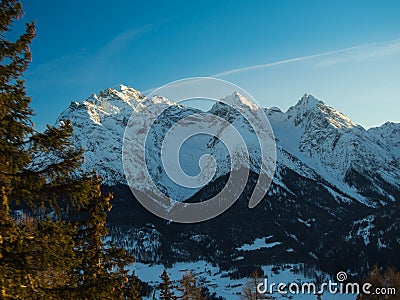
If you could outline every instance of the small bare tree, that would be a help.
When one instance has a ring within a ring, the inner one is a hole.
[[[246,300],[254,300],[269,299],[273,299],[272,297],[258,292],[257,287],[262,281],[262,279],[259,274],[257,270],[254,270],[251,275],[251,276],[246,283],[243,288],[242,291],[241,299]]]

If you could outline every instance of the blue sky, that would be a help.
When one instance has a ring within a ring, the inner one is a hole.
[[[37,20],[37,36],[32,45],[33,61],[26,75],[28,92],[32,97],[32,105],[36,113],[34,120],[39,130],[47,123],[53,124],[59,113],[68,106],[71,101],[83,100],[92,93],[122,83],[143,91],[186,77],[214,75],[239,85],[251,94],[265,107],[278,106],[285,110],[305,93],[310,93],[346,114],[354,121],[366,127],[376,126],[388,121],[400,122],[400,32],[400,1],[271,1],[78,1],[22,0],[26,14],[25,20]]]

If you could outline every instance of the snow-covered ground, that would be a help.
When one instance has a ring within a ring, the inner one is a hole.
[[[208,287],[211,293],[215,292],[218,296],[222,296],[228,300],[240,299],[240,294],[249,278],[237,279],[230,279],[228,271],[222,271],[216,266],[204,261],[198,261],[196,262],[182,262],[174,264],[171,268],[166,268],[172,282],[177,285],[185,272],[189,271],[195,274],[198,279],[199,283]],[[308,278],[302,274],[293,272],[297,265],[290,265],[278,268],[271,266],[262,266],[264,277],[268,278],[268,286],[272,283],[286,283],[284,284],[296,283],[300,286],[304,283],[311,283],[315,279]],[[164,269],[164,265],[154,264],[152,265],[140,263],[135,263],[132,268],[140,279],[154,287],[160,283],[160,276]],[[276,299],[316,299],[317,296],[313,294],[289,294],[284,295],[279,293],[275,290],[272,296]],[[327,291],[323,294],[322,299],[331,300],[340,300],[355,299],[357,295],[351,294],[331,294]],[[315,272],[319,275],[323,277],[323,272]],[[156,291],[156,299],[159,297]],[[329,277],[327,276],[327,282],[328,283]],[[147,299],[152,299],[152,295],[151,297]]]
[[[281,242],[269,242],[271,243],[265,242],[269,239],[273,237],[271,236],[269,236],[265,238],[256,238],[252,244],[245,244],[238,248],[236,249],[239,250],[244,251],[248,251],[257,250],[263,248],[271,248],[281,244]]]

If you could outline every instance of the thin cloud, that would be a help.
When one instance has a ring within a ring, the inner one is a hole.
[[[321,53],[304,56],[268,63],[233,69],[207,76],[217,78],[229,75],[247,72],[259,69],[263,69],[302,61],[313,60],[320,58],[324,59],[315,63],[313,67],[328,67],[336,64],[361,61],[387,56],[400,54],[400,40],[397,39],[380,43],[372,43],[325,52]],[[154,91],[157,88],[151,88],[143,91],[143,94],[147,95]],[[187,84],[185,81],[182,84]],[[181,84],[179,82],[175,84]]]
[[[381,43],[367,44],[341,49],[321,53],[304,56],[268,63],[233,69],[211,75],[211,77],[223,77],[229,75],[241,73],[255,70],[268,68],[280,65],[288,64],[292,63],[326,57],[329,58],[316,64],[316,67],[325,67],[340,63],[354,61],[358,61],[376,58],[377,57],[393,55],[400,53],[400,40],[392,40],[392,41]]]
[[[267,68],[275,66],[301,61],[308,60],[315,58],[343,52],[353,49],[358,48],[358,46],[356,47],[348,48],[317,54],[299,57],[278,61],[271,63],[256,65],[240,68],[238,68],[218,73],[206,76],[207,77],[214,77],[216,78],[237,73],[241,73],[259,69]],[[154,90],[158,88],[151,88],[144,91],[143,90],[143,94],[147,95],[154,91]],[[187,82],[183,82],[182,84],[187,84]],[[180,85],[179,81],[176,85]]]
[[[338,64],[344,63],[355,62],[359,62],[373,59],[383,57],[391,56],[400,54],[400,40],[393,40],[388,42],[368,44],[353,50],[355,51],[348,51],[342,55],[325,60],[320,62],[315,65],[317,67],[327,67]]]

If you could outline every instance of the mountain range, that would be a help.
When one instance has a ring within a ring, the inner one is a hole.
[[[359,277],[374,264],[400,267],[400,258],[396,255],[400,250],[399,202],[400,198],[400,124],[390,122],[367,130],[351,121],[347,116],[307,93],[285,112],[276,107],[264,109],[273,131],[276,145],[276,170],[269,190],[259,205],[252,209],[246,206],[259,174],[259,149],[254,142],[254,131],[242,115],[225,104],[217,102],[206,112],[223,118],[235,126],[249,147],[249,161],[250,173],[245,190],[235,204],[223,214],[211,220],[196,224],[179,224],[163,220],[151,214],[137,202],[127,185],[122,160],[122,148],[125,129],[132,114],[138,105],[158,105],[168,108],[150,131],[151,143],[145,144],[149,153],[146,161],[151,176],[159,189],[178,201],[195,202],[207,200],[223,188],[230,173],[230,165],[226,163],[228,154],[221,144],[208,136],[200,135],[184,145],[179,155],[182,168],[187,174],[194,175],[199,173],[198,159],[205,153],[212,154],[217,163],[217,170],[211,181],[199,188],[186,188],[173,183],[160,164],[160,152],[167,129],[186,116],[205,112],[177,104],[160,95],[149,98],[131,87],[121,85],[94,94],[84,101],[74,102],[58,117],[56,124],[69,119],[74,127],[72,139],[74,145],[85,149],[83,169],[87,171],[95,170],[104,180],[103,189],[114,193],[114,207],[109,218],[110,235],[107,242],[123,245],[142,262],[171,264],[177,261],[207,260],[227,269],[235,268],[236,276],[243,276],[253,266],[272,263],[308,263],[333,273],[343,269]],[[235,92],[227,97],[244,105],[248,103],[243,96]],[[133,188],[143,192],[147,191],[145,182],[137,182]]]

